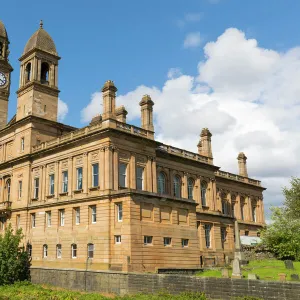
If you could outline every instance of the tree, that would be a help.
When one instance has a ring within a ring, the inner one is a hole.
[[[271,218],[272,222],[266,229],[262,231],[262,243],[280,259],[287,259],[300,260],[300,178],[292,178],[290,182],[291,188],[283,187],[283,193],[285,197],[284,206],[280,208],[271,208],[272,214]]]
[[[18,229],[14,234],[11,224],[9,224],[5,231],[4,235],[0,235],[0,285],[7,284],[11,284],[17,281],[29,280],[30,275],[30,258],[24,246],[19,246],[23,238],[22,229]]]

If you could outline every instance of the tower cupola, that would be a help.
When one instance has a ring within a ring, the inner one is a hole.
[[[17,121],[29,115],[37,116],[48,120],[57,121],[58,97],[59,92],[58,87],[58,62],[60,58],[58,55],[54,41],[43,27],[43,23],[41,20],[39,29],[31,36],[26,45],[20,59],[20,80],[18,94]]]

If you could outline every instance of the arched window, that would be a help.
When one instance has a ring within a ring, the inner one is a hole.
[[[29,63],[26,65],[25,74],[26,78],[25,76],[26,82],[27,82],[31,80],[31,63]]]
[[[181,196],[181,178],[177,175],[175,175],[173,179],[173,187],[174,191],[173,195],[178,198],[182,197]]]
[[[6,200],[9,201],[10,201],[11,186],[11,181],[9,178],[6,183]]]
[[[188,199],[191,199],[192,201],[193,197],[194,185],[194,180],[191,178],[189,178],[188,181]]]
[[[48,245],[44,244],[43,247],[43,258],[47,258],[48,254]]]
[[[202,182],[201,185],[201,202],[202,206],[207,206],[206,196],[207,188],[207,184],[206,182]]]
[[[162,172],[160,172],[158,176],[158,193],[161,194],[166,194],[166,175]]]
[[[49,82],[48,83],[49,77],[49,67],[48,63],[44,62],[41,65],[41,83],[44,84],[48,84]]]
[[[4,55],[3,54],[3,45],[0,41],[0,56]]]

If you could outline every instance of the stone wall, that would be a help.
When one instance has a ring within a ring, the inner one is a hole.
[[[95,292],[114,293],[118,295],[144,293],[156,293],[164,290],[175,294],[187,291],[198,292],[204,292],[213,299],[231,300],[232,298],[246,295],[259,297],[265,300],[277,299],[284,300],[299,300],[300,290],[300,283],[288,282],[284,283],[258,280],[207,278],[192,276],[165,274],[153,274],[133,273],[84,271],[65,269],[53,269],[31,268],[31,278],[33,283],[42,284],[48,284],[74,290],[85,290],[91,292]]]

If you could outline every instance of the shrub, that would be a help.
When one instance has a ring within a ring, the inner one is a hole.
[[[20,243],[23,238],[22,229],[17,230],[14,235],[11,224],[9,224],[5,231],[4,235],[0,235],[0,285],[11,284],[17,281],[29,280],[30,276],[30,259],[28,254],[24,247],[20,247]]]

